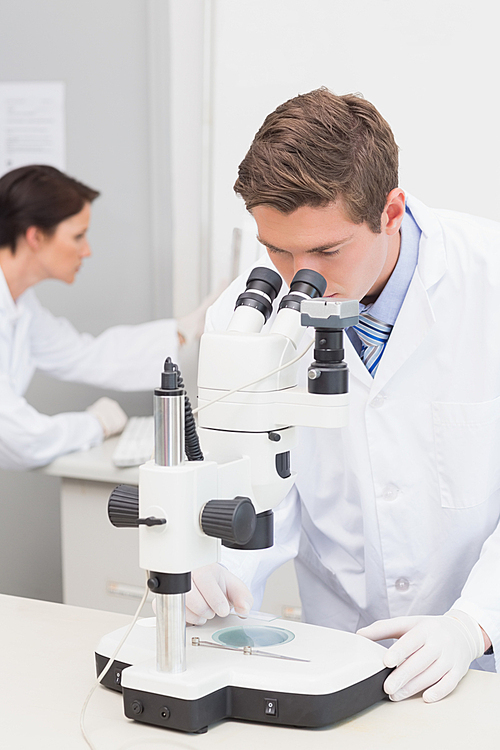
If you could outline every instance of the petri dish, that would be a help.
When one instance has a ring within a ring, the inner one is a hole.
[[[221,629],[213,634],[212,638],[216,643],[233,648],[241,648],[246,646],[259,647],[277,646],[292,641],[295,637],[294,633],[286,629],[270,626],[234,626],[229,628]]]

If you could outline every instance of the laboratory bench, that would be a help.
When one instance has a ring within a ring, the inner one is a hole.
[[[99,687],[89,703],[85,727],[97,750],[144,750],[163,747],[173,750],[220,750],[226,748],[253,750],[257,747],[318,750],[345,748],[352,750],[419,750],[423,748],[465,750],[478,746],[485,750],[497,750],[500,740],[500,678],[498,674],[470,671],[451,695],[436,704],[425,704],[419,696],[396,704],[385,700],[357,715],[330,727],[315,730],[297,729],[232,721],[221,722],[211,727],[206,734],[192,735],[133,722],[122,715],[122,694]],[[80,733],[79,722],[82,705],[94,681],[94,649],[103,635],[130,622],[130,617],[120,614],[4,595],[0,595],[0,631],[2,646],[2,670],[0,712],[0,745],[9,750],[83,750],[88,747]]]

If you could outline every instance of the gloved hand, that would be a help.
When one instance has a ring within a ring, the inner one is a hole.
[[[107,438],[111,436],[122,432],[129,418],[117,402],[107,397],[102,397],[85,410],[97,418],[100,423],[104,433],[104,437]]]
[[[358,630],[358,634],[375,641],[391,638],[400,639],[390,647],[384,657],[384,662],[387,667],[397,667],[387,678],[384,684],[384,690],[394,702],[424,691],[422,698],[426,702],[436,702],[452,692],[468,670],[470,663],[485,652],[485,643],[482,630],[476,621],[464,612],[457,610],[451,610],[442,616],[407,616],[378,621],[367,627]]]
[[[197,308],[189,314],[177,319],[177,328],[179,337],[181,344],[188,344],[200,338],[204,331],[205,323],[205,318],[207,310],[220,295],[227,285],[225,280],[217,287],[216,291],[207,296]]]
[[[238,614],[245,616],[250,612],[253,602],[253,597],[244,583],[231,572],[218,563],[214,563],[197,569],[192,572],[192,590],[186,594],[186,621],[191,624],[201,625],[216,615],[224,617],[228,615],[232,605]]]

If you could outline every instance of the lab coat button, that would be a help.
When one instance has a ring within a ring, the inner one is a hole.
[[[383,494],[383,498],[388,501],[392,501],[396,499],[400,491],[398,487],[394,485],[391,485],[387,486]]]
[[[403,578],[398,578],[395,582],[395,587],[397,591],[401,592],[405,592],[408,590],[410,586],[410,582],[406,578],[402,577]]]
[[[374,397],[370,403],[370,407],[377,409],[381,407],[384,404],[385,400],[385,396],[381,394],[378,394],[378,395]]]

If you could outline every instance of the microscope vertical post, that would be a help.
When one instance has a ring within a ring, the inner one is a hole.
[[[164,370],[170,370],[162,379],[162,388],[155,391],[154,398],[155,448],[155,463],[160,466],[170,467],[182,464],[184,459],[184,418],[185,402],[184,391],[177,386],[177,373],[174,366],[170,369],[168,359]],[[185,611],[185,594],[164,594],[158,593],[156,597],[157,608],[156,647],[157,669],[162,672],[179,673],[186,671],[186,634]]]

